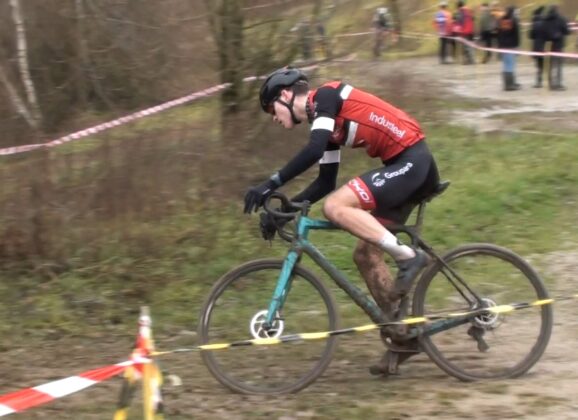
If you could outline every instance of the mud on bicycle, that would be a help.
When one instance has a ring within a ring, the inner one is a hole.
[[[531,302],[548,298],[548,292],[536,271],[522,258],[510,250],[493,244],[477,243],[461,245],[441,255],[422,239],[421,234],[426,204],[446,189],[450,182],[442,182],[432,194],[418,203],[414,225],[387,225],[391,233],[409,235],[412,245],[425,251],[432,260],[415,282],[414,290],[402,298],[395,314],[385,314],[365,292],[353,283],[310,242],[309,233],[313,230],[340,230],[330,222],[309,217],[310,204],[306,203],[292,203],[277,191],[266,202],[264,209],[279,220],[278,235],[290,244],[286,259],[261,259],[248,262],[230,271],[217,281],[202,307],[199,328],[200,344],[231,342],[253,338],[295,338],[294,342],[267,346],[250,346],[221,351],[202,351],[203,361],[216,379],[231,390],[243,393],[275,394],[296,392],[308,386],[323,374],[329,365],[337,345],[338,336],[330,334],[326,340],[300,341],[299,334],[340,330],[338,308],[332,292],[315,272],[303,266],[302,256],[306,255],[367,315],[374,324],[386,324],[380,331],[381,340],[389,350],[385,362],[387,372],[396,373],[399,363],[416,353],[425,352],[433,362],[445,372],[463,381],[517,377],[531,369],[544,353],[551,335],[553,316],[551,305],[532,306],[516,313],[495,313],[484,309],[514,302]],[[426,315],[434,321],[397,327],[408,317],[420,317]],[[415,349],[409,352],[398,343],[416,343]],[[271,203],[276,200],[281,200],[281,212]]]

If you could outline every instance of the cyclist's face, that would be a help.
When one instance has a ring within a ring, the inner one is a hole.
[[[287,106],[282,103],[289,103],[291,99],[292,92],[288,90],[283,90],[280,96],[277,100],[273,102],[272,107],[270,112],[273,116],[273,120],[283,126],[284,128],[289,129],[295,127],[292,119],[291,114]]]

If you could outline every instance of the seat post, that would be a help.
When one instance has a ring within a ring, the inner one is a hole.
[[[419,204],[418,211],[416,218],[416,221],[415,228],[418,234],[422,233],[421,232],[421,228],[425,211],[426,203],[427,202],[423,201]]]

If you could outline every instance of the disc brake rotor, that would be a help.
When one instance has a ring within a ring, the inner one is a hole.
[[[472,321],[474,325],[486,330],[495,329],[500,324],[501,318],[499,314],[488,311],[480,314],[475,317]],[[482,298],[482,304],[477,304],[471,309],[476,310],[482,308],[487,308],[496,307],[497,305],[494,301],[488,298]]]
[[[256,313],[251,320],[250,327],[250,332],[253,338],[257,339],[268,338],[277,338],[281,336],[283,332],[284,328],[284,322],[277,313],[272,323],[271,327],[267,329],[263,328],[263,325],[266,321],[268,310],[263,310]]]

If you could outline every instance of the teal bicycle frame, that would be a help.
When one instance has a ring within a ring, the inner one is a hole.
[[[266,329],[273,325],[280,313],[291,288],[292,274],[294,267],[305,253],[333,279],[338,286],[366,313],[375,324],[382,324],[389,321],[387,317],[372,299],[362,290],[348,280],[347,276],[336,267],[308,240],[308,235],[311,230],[339,230],[340,228],[329,221],[313,219],[302,214],[297,221],[296,236],[293,240],[288,253],[284,261],[278,281],[269,306],[267,316],[262,326]],[[466,318],[459,318],[442,319],[424,326],[416,326],[410,329],[405,338],[411,338],[424,333],[430,335],[447,330],[470,321]],[[411,238],[416,241],[429,253],[441,261],[443,265],[449,268],[420,238]]]
[[[386,317],[383,312],[366,293],[347,279],[346,275],[331,263],[308,239],[309,230],[334,230],[341,229],[328,221],[313,219],[306,216],[300,216],[297,222],[296,236],[285,259],[268,311],[267,318],[263,326],[273,325],[276,315],[280,313],[291,287],[291,273],[304,252],[333,279],[337,285],[347,293],[359,307],[363,309],[375,323],[386,323]]]

